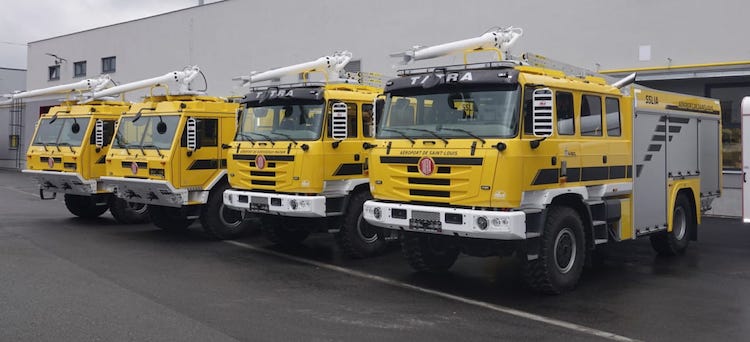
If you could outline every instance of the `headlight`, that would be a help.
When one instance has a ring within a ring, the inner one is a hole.
[[[292,210],[296,210],[297,209],[298,205],[297,201],[295,199],[291,199],[289,203]]]
[[[481,216],[476,219],[476,223],[480,230],[486,230],[488,226],[489,223],[487,218],[483,216]]]
[[[493,227],[507,227],[509,224],[509,219],[504,217],[505,218],[496,217],[491,220],[491,222]]]
[[[380,220],[382,216],[382,212],[380,208],[379,207],[375,207],[373,210],[373,215],[376,219]]]

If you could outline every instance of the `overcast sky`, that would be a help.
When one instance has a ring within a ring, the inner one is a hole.
[[[194,6],[198,4],[198,0],[0,0],[0,67],[26,69],[26,44],[30,42],[149,16]],[[206,0],[205,3],[215,2],[218,0]]]

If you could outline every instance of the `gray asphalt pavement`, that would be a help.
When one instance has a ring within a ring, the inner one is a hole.
[[[95,220],[74,219],[60,200],[40,201],[33,180],[13,171],[0,171],[0,340],[27,341],[268,341],[291,340],[318,341],[372,341],[395,340],[424,341],[486,340],[501,341],[603,341],[622,338],[656,341],[746,340],[750,330],[750,226],[743,226],[738,219],[706,219],[697,241],[683,257],[657,258],[646,239],[612,246],[603,251],[603,264],[587,270],[575,292],[553,297],[530,293],[520,282],[517,263],[513,259],[461,257],[449,274],[428,276],[413,273],[394,246],[389,254],[366,260],[342,259],[331,237],[323,233],[312,237],[296,250],[280,250],[256,234],[231,243],[207,240],[197,225],[187,234],[177,235],[163,232],[149,225],[118,225],[108,213]]]

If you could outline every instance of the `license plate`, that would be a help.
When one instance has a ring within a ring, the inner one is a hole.
[[[442,225],[440,219],[440,214],[436,212],[432,212],[418,211],[414,210],[412,213],[411,217],[409,221],[410,225],[410,228],[415,229],[427,230],[440,232],[442,229]]]
[[[250,209],[251,211],[262,212],[268,212],[269,208],[268,199],[263,197],[251,197]]]

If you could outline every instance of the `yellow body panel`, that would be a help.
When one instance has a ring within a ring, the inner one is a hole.
[[[35,127],[35,132],[26,154],[27,160],[27,170],[42,171],[52,171],[68,173],[76,173],[86,180],[95,180],[106,174],[104,158],[111,146],[111,141],[105,140],[103,148],[97,148],[92,141],[92,137],[96,120],[111,121],[113,127],[118,118],[129,109],[130,103],[115,101],[95,101],[89,104],[79,105],[69,101],[58,106],[52,107],[49,112],[41,116]],[[49,144],[45,147],[41,144],[35,142],[41,124],[49,124],[49,121],[42,121],[42,119],[50,119],[57,114],[58,120],[68,119],[88,120],[87,126],[81,125],[82,140],[80,146],[54,146]],[[51,157],[54,162],[51,168],[48,161]]]
[[[174,136],[167,142],[168,148],[155,149],[146,147],[142,151],[137,145],[127,148],[119,147],[114,141],[106,159],[107,176],[168,181],[175,189],[206,190],[225,169],[226,161],[226,144],[230,143],[235,132],[238,104],[228,102],[220,98],[205,96],[154,96],[132,106],[122,118],[132,118],[140,112],[144,123],[151,117],[155,122],[169,118],[176,121]],[[212,123],[204,130],[213,129],[215,123],[216,136],[205,141],[211,141],[192,152],[189,152],[182,139],[188,117]],[[120,132],[122,123],[117,131],[128,141],[138,134]],[[137,171],[133,173],[132,163],[138,163]],[[155,136],[147,130],[154,128],[145,128],[147,136]]]
[[[324,191],[325,182],[367,177],[367,161],[369,152],[362,147],[364,142],[372,143],[375,138],[366,136],[365,131],[370,129],[362,115],[371,116],[371,113],[364,113],[363,106],[372,105],[376,96],[382,93],[382,89],[354,84],[328,84],[323,87],[326,106],[326,112],[330,111],[330,101],[335,100],[356,105],[357,117],[352,119],[365,124],[356,124],[356,135],[338,142],[327,135],[330,123],[326,119],[323,124],[321,137],[314,141],[300,141],[296,144],[281,137],[274,137],[274,143],[264,140],[253,143],[246,141],[233,141],[228,151],[227,164],[230,186],[235,189],[250,190],[261,190],[282,193],[320,194]],[[262,170],[256,164],[256,158],[261,155],[267,160]],[[260,119],[268,121],[268,117]],[[303,144],[307,150],[302,149]]]
[[[588,189],[594,186],[604,186],[615,192],[625,189],[623,194],[610,197],[620,201],[619,240],[635,239],[633,224],[632,184],[635,168],[633,157],[633,110],[651,109],[663,112],[668,110],[716,114],[720,112],[719,102],[710,99],[634,87],[626,94],[598,78],[581,78],[567,75],[559,71],[530,66],[517,66],[519,88],[525,92],[526,85],[551,89],[556,95],[558,91],[572,94],[575,131],[572,135],[562,135],[555,124],[552,135],[543,140],[525,131],[523,98],[519,107],[521,120],[516,137],[502,139],[483,136],[485,143],[471,137],[451,138],[447,144],[436,138],[413,138],[413,144],[407,139],[399,137],[375,140],[377,147],[371,152],[369,165],[373,198],[383,201],[424,205],[513,210],[523,210],[524,196],[535,193],[574,187]],[[698,177],[692,179],[670,180],[667,202],[669,228],[671,232],[671,216],[677,192],[681,189],[691,189],[695,206],[700,207],[700,182]],[[598,127],[593,128],[589,136],[581,132],[584,124],[581,113],[583,95],[600,97],[602,112]],[[619,104],[619,132],[608,129],[605,100],[616,99]],[[417,165],[424,158],[431,158],[437,171],[427,176],[421,173]],[[474,113],[474,103],[460,102],[464,106]],[[532,147],[531,141],[540,141],[537,148]],[[415,101],[411,99],[411,107],[417,111]],[[501,152],[496,146],[500,143],[505,145]],[[696,210],[696,216],[700,222],[700,210]],[[565,164],[566,174],[562,174],[561,167]]]

